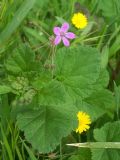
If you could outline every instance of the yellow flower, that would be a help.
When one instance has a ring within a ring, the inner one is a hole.
[[[80,110],[77,115],[78,119],[79,122],[78,127],[76,130],[76,132],[82,133],[82,132],[87,130],[91,127],[89,125],[91,124],[91,120],[89,115],[84,112],[80,112]]]
[[[87,19],[87,18],[84,14],[80,13],[75,13],[72,18],[72,22],[75,26],[76,28],[81,29],[85,28],[86,27],[88,22]]]

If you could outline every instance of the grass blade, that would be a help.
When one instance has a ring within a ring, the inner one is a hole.
[[[16,144],[16,149],[17,155],[19,159],[19,160],[23,160],[22,156],[19,149],[17,145]]]
[[[32,8],[36,1],[37,0],[27,0],[23,1],[23,2],[19,8],[16,12],[11,22],[9,23],[8,24],[1,34],[0,35],[0,45],[2,45],[4,41],[8,40],[9,38],[21,23],[24,18],[25,18],[28,13]]]
[[[118,149],[120,149],[120,142],[89,142],[85,143],[80,143],[66,144],[69,146],[79,147],[84,148],[101,148],[99,149],[104,148]]]
[[[14,159],[12,153],[12,152],[9,145],[8,141],[3,129],[2,125],[0,124],[1,131],[4,145],[8,154],[9,158],[9,160],[13,160]]]
[[[31,151],[30,149],[24,142],[21,138],[21,140],[25,148],[28,153],[31,160],[37,160],[33,153],[32,149]]]

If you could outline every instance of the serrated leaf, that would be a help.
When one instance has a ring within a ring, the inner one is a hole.
[[[103,89],[102,90],[96,91],[91,94],[92,95],[87,98],[83,100],[85,101],[79,101],[78,99],[77,104],[77,108],[80,110],[85,112],[89,114],[92,120],[93,121],[94,121],[100,117],[104,114],[106,113],[111,117],[113,117],[114,105],[114,98],[111,92],[107,90]]]
[[[94,91],[99,90],[100,90],[107,87],[109,82],[109,74],[107,70],[105,68],[104,70],[102,69],[100,73],[99,77],[96,81],[93,88]]]
[[[67,48],[59,49],[56,55],[55,64],[56,62],[56,67],[55,74],[57,79],[62,82],[65,87],[67,91],[71,96],[72,97],[80,96],[81,98],[88,97],[92,91],[91,90],[93,87],[93,85],[97,79],[99,75],[100,71],[100,57],[99,53],[96,49],[84,46],[80,46],[77,48]]]
[[[63,105],[67,103],[72,104],[73,104],[73,102],[65,90],[64,86],[59,82],[55,80],[51,80],[46,81],[36,81],[38,82],[33,85],[34,86],[37,88],[37,86],[39,86],[38,88],[38,92],[35,98],[38,104],[41,105],[59,105],[59,104]]]
[[[100,117],[104,114],[106,113],[111,117],[113,116],[113,112],[115,104],[114,98],[112,92],[111,92],[108,90],[103,88],[106,88],[108,84],[109,80],[109,76],[107,71],[102,69],[100,73],[99,77],[94,84],[92,90],[91,88],[92,92],[91,95],[88,97],[82,100],[78,99],[77,100],[77,108],[80,110],[87,112],[90,116],[92,120],[93,121],[94,121]]]
[[[26,138],[32,144],[34,148],[40,150],[38,151],[46,153],[52,151],[59,143],[61,138],[68,135],[72,129],[75,129],[75,121],[77,124],[77,120],[76,116],[77,110],[75,106],[74,106],[61,83],[55,80],[53,80],[45,84],[44,86],[43,84],[35,97],[34,102],[32,105],[33,110],[32,108],[30,111],[26,111],[22,114],[18,115],[18,124],[19,128],[25,132]],[[31,104],[30,107],[31,109]],[[27,108],[29,107],[28,105]]]
[[[68,105],[56,105],[52,106],[39,106],[39,109],[35,110],[31,110],[18,115],[17,119],[17,123],[20,129],[24,131],[25,133],[26,138],[32,145],[35,149],[39,150],[39,152],[46,153],[52,151],[59,143],[62,137],[67,136],[70,132],[73,128],[74,129],[76,121],[76,111],[75,107]]]
[[[65,102],[69,102],[70,104],[71,100],[70,102],[70,98],[67,94],[64,88],[60,82],[54,80],[45,85],[45,87],[41,88],[40,92],[38,94],[38,103],[41,105],[57,105],[62,104],[60,105],[67,103]]]
[[[27,46],[23,45],[19,46],[17,49],[16,48],[13,52],[8,58],[5,64],[5,66],[7,70],[8,71],[12,73],[17,74],[19,73],[31,71],[31,65],[34,64],[33,66],[35,65],[34,63],[35,55]]]
[[[117,122],[110,123],[106,123],[103,127],[99,129],[95,129],[94,132],[94,136],[97,141],[104,142],[120,142],[120,128],[117,126],[120,126],[120,121],[115,121]],[[120,158],[120,151],[116,149],[92,149],[92,160],[96,160],[96,157],[99,160],[114,160],[112,159],[119,160]]]
[[[109,110],[113,111],[115,102],[114,99],[112,92],[108,91],[110,90],[104,89],[102,90],[91,93],[93,94],[88,98],[85,99],[85,101],[93,105],[94,104],[95,105],[99,105],[99,107],[105,109],[103,110],[107,109],[111,109]]]

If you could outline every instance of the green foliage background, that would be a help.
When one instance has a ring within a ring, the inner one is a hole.
[[[79,149],[66,146],[67,143],[88,142],[119,142],[119,138],[120,118],[119,114],[120,100],[120,50],[120,24],[119,20],[120,0],[113,1],[97,0],[50,0],[18,0],[1,0],[0,3],[0,145],[0,159],[11,160],[25,160],[29,159],[34,160],[48,159],[83,160],[95,160],[96,158],[100,160],[120,160],[120,151],[115,149],[93,149]],[[65,21],[70,24],[70,30],[76,34],[77,38],[71,42],[71,45],[68,49],[61,45],[54,47],[50,44],[50,39],[53,35],[53,26],[59,26]],[[77,126],[77,111],[84,111],[89,114],[92,120],[92,124],[89,131],[80,135],[76,134],[75,130]],[[71,23],[71,18],[75,12],[83,12],[88,18],[88,26],[83,30],[77,30]]]

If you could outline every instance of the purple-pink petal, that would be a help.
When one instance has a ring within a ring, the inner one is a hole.
[[[55,35],[59,36],[61,31],[60,27],[54,27],[53,31]]]
[[[56,36],[55,41],[54,39],[54,44],[57,45],[61,42],[61,36]]]
[[[66,37],[62,37],[62,42],[63,40],[64,45],[68,47],[70,44],[67,38]]]
[[[65,32],[64,33],[68,31],[69,27],[69,24],[65,22],[65,24],[64,22],[61,28],[61,32]]]
[[[65,35],[66,38],[70,39],[74,39],[76,37],[74,33],[70,32],[67,32]]]

